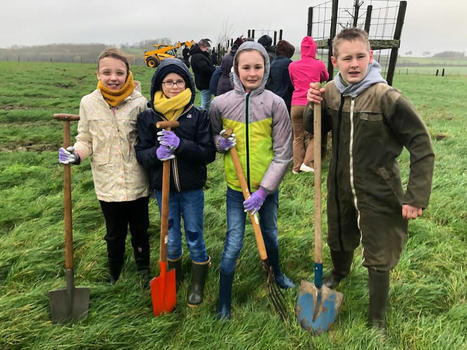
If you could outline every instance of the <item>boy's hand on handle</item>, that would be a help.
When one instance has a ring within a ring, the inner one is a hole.
[[[164,161],[169,160],[175,158],[174,153],[173,155],[174,149],[169,147],[170,146],[163,145],[161,144],[156,150],[156,155],[159,160]]]
[[[179,148],[178,147],[180,142],[180,138],[172,131],[164,130],[162,130],[157,133],[158,137],[158,140],[161,145],[167,146],[173,149]]]
[[[251,212],[252,215],[256,214],[260,209],[264,202],[268,194],[266,190],[263,189],[265,188],[259,187],[259,189],[251,194],[251,196],[245,201],[243,203],[245,210],[245,212]]]
[[[423,211],[422,208],[418,208],[407,204],[404,204],[402,207],[402,214],[403,218],[408,220],[412,219],[416,219],[417,217],[421,216]]]
[[[64,164],[71,164],[76,165],[80,164],[81,159],[80,158],[78,154],[75,150],[73,146],[70,146],[66,148],[66,149],[62,147],[59,149],[59,163]]]
[[[235,133],[230,134],[227,138],[224,134],[226,133],[226,129],[223,129],[219,134],[221,137],[219,141],[219,145],[225,152],[236,145]]]
[[[307,93],[307,101],[311,103],[317,103],[319,104],[323,100],[322,95],[325,91],[325,88],[321,88],[321,87],[320,83],[316,82],[312,82],[311,84],[310,82],[310,87]]]

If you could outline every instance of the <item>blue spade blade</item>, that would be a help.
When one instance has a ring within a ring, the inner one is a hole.
[[[297,318],[303,328],[314,334],[319,334],[328,330],[337,317],[338,311],[343,299],[343,294],[339,292],[330,289],[324,285],[318,288],[312,283],[302,280],[299,291],[296,309]]]

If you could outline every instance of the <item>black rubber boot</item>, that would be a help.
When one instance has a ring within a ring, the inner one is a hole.
[[[204,288],[206,279],[210,265],[210,257],[206,262],[200,263],[192,262],[192,277],[191,286],[188,294],[188,298],[187,302],[189,307],[197,307],[202,303],[203,299]]]
[[[372,327],[380,329],[385,329],[385,317],[386,305],[388,297],[389,287],[389,271],[379,271],[372,269],[368,269],[369,275],[369,323]]]
[[[217,312],[217,318],[220,320],[230,320],[231,316],[231,293],[234,275],[234,273],[226,274],[221,271],[220,275],[219,294],[219,298]]]
[[[143,280],[143,287],[147,289],[149,288],[150,284],[151,277],[150,272],[150,258],[149,249],[145,249],[138,247],[134,250],[134,256],[137,268],[138,273],[141,277]]]
[[[349,274],[353,258],[353,251],[350,252],[330,250],[331,254],[331,258],[333,263],[333,269],[330,275],[324,278],[323,283],[326,287],[333,289],[337,287],[340,281]]]
[[[279,263],[279,253],[277,248],[270,248],[267,252],[268,260],[273,270],[275,279],[277,283],[281,289],[285,289],[294,288],[295,284],[281,271]]]
[[[109,284],[114,285],[117,281],[118,280],[122,270],[123,266],[123,261],[119,260],[116,260],[109,258],[108,261],[109,272],[108,281]]]
[[[168,260],[168,270],[175,269],[176,279],[176,288],[178,292],[178,290],[183,280],[182,261],[182,257],[178,258],[180,259],[174,260]]]

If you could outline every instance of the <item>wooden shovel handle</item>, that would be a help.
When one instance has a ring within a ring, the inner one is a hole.
[[[246,200],[250,197],[250,193],[248,187],[238,155],[235,146],[229,149],[236,172],[238,180],[239,180],[244,198]],[[257,215],[249,213],[253,227],[258,250],[260,257],[263,261],[267,259],[267,255],[264,241]],[[223,136],[228,137],[232,132],[231,130],[227,130]]]
[[[169,209],[170,182],[170,160],[163,161],[162,193],[161,214],[161,220],[160,243],[160,262],[167,262],[167,251],[168,231]],[[156,128],[163,128],[169,131],[173,127],[177,127],[180,123],[176,121],[161,121],[156,123]]]
[[[163,161],[163,167],[162,190],[161,217],[160,245],[160,262],[167,262],[167,252],[168,230],[169,202],[170,188],[170,162],[170,160]]]
[[[314,119],[314,193],[314,204],[315,208],[314,212],[315,240],[315,263],[322,263],[322,240],[321,229],[322,225],[321,206],[321,104],[317,104],[315,103],[313,107]]]
[[[65,241],[65,268],[69,270],[73,269],[73,253],[72,216],[72,210],[71,187],[71,164],[63,165],[64,169],[64,219]],[[74,121],[79,120],[79,115],[69,114],[53,114],[54,119],[63,121],[63,147],[66,148],[70,145],[70,121]]]

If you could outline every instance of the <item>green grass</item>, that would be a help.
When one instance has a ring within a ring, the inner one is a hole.
[[[467,213],[465,204],[467,196],[467,144],[465,134],[467,110],[465,77],[447,77],[396,75],[394,85],[410,98],[422,115],[432,136],[436,155],[436,166],[430,205],[421,219],[410,222],[408,241],[400,262],[391,275],[386,341],[366,326],[368,298],[366,269],[361,266],[361,249],[357,250],[350,275],[338,288],[345,296],[337,320],[330,331],[316,338],[300,328],[293,315],[297,296],[296,289],[285,293],[291,316],[288,323],[281,323],[268,302],[265,281],[256,249],[251,226],[247,226],[245,241],[234,280],[231,322],[218,322],[215,317],[220,260],[225,232],[225,186],[221,159],[210,165],[205,195],[205,239],[212,263],[205,291],[205,302],[197,309],[187,308],[186,301],[190,272],[186,271],[174,313],[153,318],[149,292],[143,289],[137,276],[129,241],[125,266],[121,279],[113,288],[105,284],[106,268],[105,224],[94,191],[89,161],[72,168],[75,284],[91,288],[89,317],[75,323],[56,325],[50,322],[48,291],[64,288],[62,168],[57,162],[57,151],[62,139],[62,125],[51,118],[53,113],[78,113],[80,97],[95,89],[95,65],[65,64],[0,62],[0,227],[0,349],[347,349],[466,349],[466,251]],[[278,226],[283,268],[296,283],[313,278],[313,180],[310,174],[293,175],[288,172],[281,186]],[[159,216],[155,202],[150,201],[152,273],[158,275]],[[136,65],[133,70],[136,79],[142,81],[144,94],[148,98],[152,69]],[[407,182],[409,157],[405,151],[400,159],[403,181]],[[328,246],[323,247],[325,271],[331,268]],[[191,263],[185,249],[183,264],[188,271]],[[326,174],[327,161],[325,161],[323,179]],[[327,229],[324,215],[323,232]],[[76,135],[76,123],[71,132]]]

